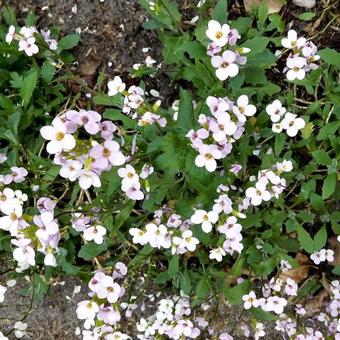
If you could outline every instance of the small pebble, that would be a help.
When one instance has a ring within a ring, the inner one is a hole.
[[[309,8],[309,9],[314,7],[316,3],[316,0],[293,0],[293,3],[298,6],[300,7]]]

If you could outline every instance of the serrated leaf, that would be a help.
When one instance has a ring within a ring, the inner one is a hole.
[[[336,50],[328,48],[326,48],[319,51],[318,50],[318,54],[321,58],[323,60],[329,64],[332,65],[340,65],[340,52],[339,54]]]

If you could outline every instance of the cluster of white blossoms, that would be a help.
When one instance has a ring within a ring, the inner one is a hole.
[[[118,75],[113,80],[108,82],[108,96],[114,96],[120,93],[124,95],[124,103],[122,111],[127,115],[133,119],[135,119],[138,121],[138,125],[145,126],[156,123],[160,125],[158,126],[165,127],[167,123],[166,118],[162,117],[156,113],[162,103],[159,99],[155,104],[151,105],[145,102],[144,96],[146,95],[145,91],[140,87],[133,85],[126,91],[126,85]]]
[[[160,248],[171,249],[172,254],[183,254],[189,251],[194,252],[199,243],[198,239],[194,237],[192,231],[189,229],[191,224],[190,220],[183,220],[181,216],[173,213],[165,206],[162,208],[154,212],[154,222],[146,224],[145,229],[131,228],[128,232],[133,236],[132,243],[144,245],[149,244],[154,248],[162,249]]]
[[[0,190],[0,210],[3,215],[0,219],[0,229],[8,231],[13,238],[10,242],[16,247],[13,251],[13,257],[18,262],[17,267],[17,271],[21,272],[31,266],[35,266],[36,262],[35,257],[37,251],[44,254],[44,264],[47,266],[56,266],[56,259],[54,254],[58,249],[58,245],[60,238],[60,233],[58,223],[54,216],[54,210],[55,204],[46,204],[50,209],[46,209],[43,201],[50,201],[48,198],[42,197],[37,202],[38,215],[33,216],[33,222],[28,223],[31,216],[25,216],[23,206],[28,199],[28,195],[19,190],[14,190],[7,187]]]
[[[237,41],[241,37],[236,29],[231,29],[228,24],[221,25],[217,20],[210,20],[208,24],[208,28],[206,32],[207,37],[212,41],[208,46],[207,53],[211,58],[211,63],[214,68],[216,68],[216,74],[217,78],[223,81],[230,77],[235,77],[239,72],[239,65],[246,65],[247,59],[243,54],[249,53],[250,49],[245,47],[239,48],[235,48]],[[234,46],[233,50],[227,49]]]
[[[253,176],[249,179],[256,182],[254,186],[247,189],[245,193],[247,198],[242,204],[247,207],[250,204],[254,206],[258,206],[264,201],[270,201],[273,197],[278,198],[281,193],[283,192],[286,187],[286,180],[279,176],[284,172],[290,172],[293,168],[291,161],[284,160],[282,163],[279,162],[270,169],[260,170],[257,177]]]
[[[267,114],[269,115],[272,122],[272,131],[276,133],[280,133],[285,129],[288,136],[293,137],[297,135],[298,131],[305,127],[305,123],[304,119],[296,116],[298,115],[288,112],[286,112],[286,108],[282,106],[282,103],[278,100],[274,100],[271,104],[267,105],[266,110]]]
[[[106,235],[107,229],[101,225],[99,219],[96,215],[96,208],[92,208],[93,216],[87,215],[80,213],[76,213],[72,214],[72,218],[71,223],[72,227],[77,231],[83,233],[83,237],[85,241],[92,241],[98,244],[102,244],[104,241],[104,236]]]
[[[144,200],[144,193],[140,190],[141,188],[140,179],[145,180],[153,173],[154,169],[152,166],[145,164],[142,169],[139,176],[136,171],[129,163],[126,167],[118,169],[118,174],[122,179],[121,189],[127,196],[129,198],[133,200]],[[146,183],[146,189],[148,192],[148,186]]]
[[[95,273],[88,285],[90,289],[89,295],[90,299],[79,302],[76,311],[78,319],[84,320],[83,340],[97,340],[101,339],[110,340],[119,340],[132,339],[127,335],[116,330],[117,325],[121,318],[120,307],[120,299],[125,295],[125,289],[119,284],[116,281],[120,279],[124,279],[127,273],[127,267],[121,262],[117,262],[115,265],[115,269],[112,275],[107,275],[103,272],[99,271]]]
[[[29,57],[39,53],[39,48],[37,44],[36,35],[40,34],[43,39],[48,47],[49,49],[53,51],[57,49],[58,45],[57,41],[50,36],[50,32],[48,29],[47,31],[41,30],[39,34],[39,32],[36,27],[32,26],[28,27],[25,26],[19,29],[12,25],[11,25],[7,34],[5,40],[9,45],[14,40],[18,41],[18,46],[19,44],[18,51],[24,51]]]
[[[334,260],[334,251],[331,249],[322,249],[318,251],[313,253],[310,257],[313,262],[317,265],[318,265],[322,262],[328,261],[329,262],[333,262]]]
[[[195,160],[196,167],[205,167],[209,172],[213,172],[217,166],[217,160],[224,159],[227,155],[231,153],[233,143],[242,136],[245,129],[244,126],[248,117],[253,116],[256,112],[256,107],[249,103],[249,99],[246,95],[242,95],[238,98],[236,104],[227,98],[218,98],[211,96],[207,98],[206,103],[210,110],[212,117],[204,114],[200,114],[198,121],[201,126],[197,131],[191,130],[187,133],[187,137],[190,139],[192,147],[200,153]]]
[[[286,67],[283,72],[287,72],[287,78],[290,82],[296,79],[300,80],[304,79],[307,72],[314,70],[318,68],[318,65],[314,63],[319,60],[320,56],[316,54],[317,52],[317,47],[311,42],[302,37],[298,38],[296,30],[289,30],[287,36],[287,37],[282,39],[281,42],[282,46],[292,51],[291,52],[286,61]]]
[[[104,171],[108,171],[114,166],[119,166],[124,164],[126,160],[125,157],[121,151],[120,146],[113,138],[117,128],[111,121],[101,121],[101,116],[98,112],[83,110],[78,111],[70,110],[53,119],[51,125],[42,127],[40,131],[43,138],[49,141],[46,147],[47,152],[54,156],[54,163],[61,166],[59,173],[61,177],[65,178],[73,182],[78,180],[81,188],[87,191],[91,186],[96,187],[101,187],[100,174]],[[91,137],[83,140],[80,135],[86,135],[87,133]],[[79,131],[81,127],[83,131]],[[95,140],[96,137],[99,141]]]
[[[194,339],[199,337],[201,332],[199,326],[207,327],[207,323],[202,317],[193,317],[189,298],[185,296],[173,296],[170,298],[159,300],[157,311],[146,319],[141,317],[137,325],[137,329],[140,334],[137,335],[138,339],[142,340],[157,339],[166,336],[170,339]]]

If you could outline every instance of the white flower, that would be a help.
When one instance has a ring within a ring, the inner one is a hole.
[[[283,313],[284,309],[287,304],[287,300],[283,298],[281,298],[277,296],[270,296],[267,300],[265,307],[265,310],[270,312],[271,311],[272,311],[278,315]]]
[[[121,288],[118,284],[114,282],[112,277],[107,275],[103,277],[97,290],[97,294],[100,299],[102,299],[106,298],[110,303],[114,303],[118,301],[121,292]]]
[[[247,310],[251,308],[251,307],[255,307],[255,308],[259,307],[260,304],[258,299],[257,299],[254,291],[250,291],[248,295],[244,295],[243,294],[242,299],[244,302],[244,308]]]
[[[286,112],[286,108],[282,107],[282,103],[278,100],[274,100],[272,104],[267,105],[266,110],[267,113],[270,117],[271,121],[275,123],[279,121],[281,118]]]
[[[289,32],[288,30],[287,38],[283,38],[281,41],[282,46],[286,48],[292,49],[296,48],[300,48],[304,46],[306,42],[306,39],[302,37],[301,38],[297,38],[297,34],[295,30],[290,30]]]
[[[194,237],[193,238],[193,234],[191,230],[187,230],[182,233],[182,242],[180,243],[180,247],[185,248],[186,248],[190,251],[195,251],[196,247],[199,243],[198,239]]]
[[[220,248],[213,249],[210,251],[209,258],[212,259],[216,259],[217,262],[221,262],[223,258],[226,254],[226,253],[223,248],[219,247]]]
[[[199,155],[196,156],[195,161],[195,165],[199,167],[205,167],[209,172],[213,172],[216,168],[217,164],[215,159],[220,159],[222,156],[221,152],[217,149],[218,148],[214,145],[209,146],[204,144],[199,147]]]
[[[103,242],[103,236],[105,236],[106,232],[106,228],[100,225],[96,225],[88,228],[84,230],[83,235],[85,240],[88,241],[93,241],[98,244],[102,244]]]
[[[286,64],[289,69],[287,73],[287,79],[291,81],[295,80],[296,79],[300,80],[304,79],[306,73],[304,69],[303,69],[306,64],[306,59],[302,57],[294,57],[292,58],[288,58]]]
[[[15,34],[15,26],[11,25],[9,28],[8,32],[5,38],[5,41],[9,44],[13,41]]]
[[[282,128],[285,129],[288,135],[288,136],[293,137],[297,135],[298,131],[304,128],[305,126],[305,121],[301,118],[297,118],[297,115],[287,112],[287,113],[281,123]]]
[[[20,264],[21,264],[25,265],[26,264],[33,266],[35,265],[35,253],[34,249],[30,246],[32,240],[28,239],[18,239],[20,240],[13,239],[11,242],[19,248],[14,249],[13,254],[14,259]]]
[[[107,85],[109,90],[108,93],[109,96],[114,96],[118,93],[120,93],[124,91],[126,87],[126,85],[119,76],[115,76],[113,80],[108,82],[108,84]]]
[[[0,330],[0,340],[8,340],[8,337],[4,336],[4,335]]]
[[[99,310],[99,308],[96,302],[91,301],[87,300],[85,300],[78,303],[78,306],[76,311],[78,319],[83,320],[89,319],[92,320],[94,319],[96,314]]]
[[[234,77],[238,74],[239,70],[239,66],[235,63],[236,59],[236,55],[233,51],[228,50],[224,52],[223,52],[222,56],[213,56],[211,60],[211,62],[212,66],[216,68],[216,75],[219,79],[223,81],[227,79],[229,77]]]
[[[144,245],[148,243],[148,241],[146,237],[146,233],[142,230],[137,228],[131,228],[129,231],[130,235],[133,236],[133,243],[138,244]]]
[[[129,189],[134,183],[139,182],[139,177],[134,168],[129,164],[127,164],[125,168],[119,168],[117,172],[120,177],[123,178],[122,183],[122,190],[125,191]]]
[[[28,326],[27,323],[24,323],[20,321],[19,321],[14,324],[14,333],[16,338],[21,338],[26,335],[26,332],[25,332]]]
[[[218,214],[214,211],[206,212],[205,210],[201,210],[197,209],[191,217],[191,219],[192,223],[196,224],[200,224],[202,225],[202,229],[205,233],[209,233],[212,229],[212,224],[216,223],[218,219]]]
[[[25,51],[26,55],[29,56],[33,56],[31,55],[36,54],[39,52],[39,48],[38,47],[35,43],[35,38],[33,37],[29,37],[31,38],[24,39],[19,41],[19,51]]]
[[[95,172],[86,170],[81,170],[79,178],[79,183],[80,187],[84,190],[86,190],[92,186],[96,187],[100,187],[101,186],[101,182],[99,177]]]
[[[17,204],[12,204],[12,205],[5,208],[3,207],[4,212],[7,216],[0,217],[0,229],[2,229],[6,231],[10,231],[12,235],[16,235],[17,233],[17,228],[19,224],[23,213],[21,205]]]
[[[269,192],[266,188],[266,185],[262,182],[258,182],[255,184],[255,188],[253,187],[247,189],[246,192],[246,196],[251,199],[251,204],[255,206],[256,206],[260,205],[262,201],[268,201],[272,198]]]
[[[283,128],[281,123],[276,123],[272,125],[272,131],[275,133],[279,133],[283,131]]]
[[[218,22],[214,20],[210,20],[208,24],[208,28],[206,32],[207,37],[211,40],[218,46],[222,47],[225,46],[228,42],[228,37],[230,30],[230,29],[229,25],[225,24],[222,25]]]
[[[43,138],[50,141],[47,145],[46,149],[48,153],[53,154],[59,153],[64,150],[68,151],[73,149],[76,144],[74,137],[70,134],[66,134],[66,126],[61,119],[57,117],[52,122],[52,126],[45,126],[40,129],[40,132]]]
[[[147,67],[152,67],[154,63],[155,65],[156,61],[157,60],[154,60],[151,56],[147,56],[145,60],[145,63]]]
[[[246,120],[247,119],[243,116],[253,116],[256,112],[256,107],[253,105],[249,104],[249,101],[248,96],[244,95],[241,95],[237,100],[237,107],[235,104],[233,107],[233,111],[234,113],[238,118],[241,122],[245,122]]]
[[[0,302],[1,304],[4,300],[6,291],[7,291],[7,287],[0,285]]]
[[[69,179],[71,181],[75,181],[79,176],[80,171],[82,167],[82,163],[76,160],[67,160],[66,164],[65,165],[63,164],[59,172],[59,173],[61,177]]]
[[[44,260],[44,264],[47,266],[56,267],[57,265],[56,259],[54,254],[50,252],[48,252],[45,256]]]

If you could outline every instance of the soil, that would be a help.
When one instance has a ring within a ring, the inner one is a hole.
[[[19,18],[24,18],[29,9],[33,9],[38,16],[38,28],[46,28],[52,26],[58,26],[63,34],[81,31],[81,42],[74,52],[78,62],[79,72],[86,74],[91,67],[95,67],[94,74],[105,65],[105,74],[127,76],[133,64],[142,62],[149,54],[160,63],[161,59],[161,46],[154,32],[144,30],[142,26],[147,19],[145,13],[139,5],[137,0],[76,0],[0,0],[0,6],[8,5],[15,9]],[[67,300],[65,296],[72,296],[74,288],[79,282],[73,278],[67,278],[63,285],[59,284],[51,286],[48,294],[40,305],[36,305],[25,321],[30,325],[28,335],[24,339],[32,338],[44,340],[61,339],[78,339],[74,332],[79,324],[75,312],[77,302],[86,298],[86,285],[82,284],[83,288],[81,293],[76,295],[74,301]],[[320,48],[325,47],[340,48],[339,21],[333,21],[332,25],[327,25],[336,13],[339,1],[318,1],[317,7],[312,10],[318,13],[312,21],[302,23],[298,18],[299,14],[308,10],[292,5],[291,1],[283,8],[282,13],[285,21],[293,27],[310,35]],[[20,319],[30,305],[30,298],[18,296],[17,287],[9,290],[5,301],[9,306],[0,305],[0,330],[5,331],[14,321],[7,323],[6,319],[16,318]],[[222,313],[222,318],[230,323],[239,323],[240,310],[232,308],[225,308]],[[234,18],[245,13],[241,0],[229,2],[229,18]],[[181,7],[188,10],[185,15],[185,19],[190,19],[193,0],[181,1]],[[165,91],[170,81],[165,76],[155,84],[155,88]],[[274,329],[268,329],[265,339],[280,338]],[[24,287],[28,284],[24,280],[19,283],[19,287]],[[141,52],[144,47],[151,47],[148,53]]]

